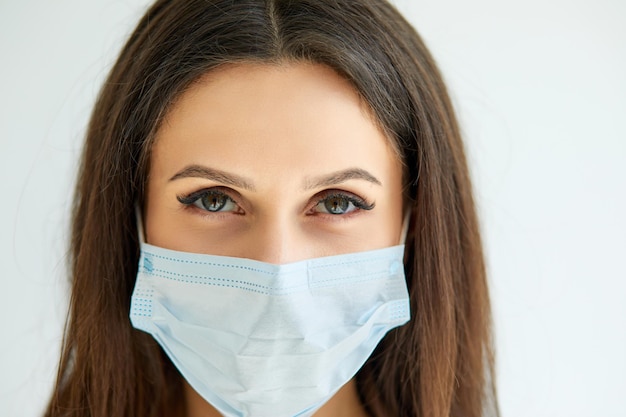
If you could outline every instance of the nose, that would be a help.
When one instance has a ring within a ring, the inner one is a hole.
[[[244,257],[273,264],[282,264],[299,261],[310,257],[311,248],[306,243],[299,225],[295,220],[291,219],[272,217],[273,218],[261,219],[253,224],[247,234],[244,245],[245,247],[240,248]]]

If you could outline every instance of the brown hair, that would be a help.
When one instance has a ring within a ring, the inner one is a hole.
[[[58,378],[45,416],[144,417],[181,415],[181,378],[151,336],[132,328],[128,316],[139,254],[133,205],[143,200],[152,140],[167,109],[180,94],[202,75],[221,64],[246,61],[277,63],[285,61],[308,61],[327,65],[349,80],[367,103],[401,155],[405,167],[406,197],[411,209],[411,226],[407,240],[405,266],[411,299],[412,319],[407,325],[389,332],[356,377],[361,399],[372,416],[469,417],[498,414],[494,388],[490,308],[481,243],[462,142],[448,94],[435,63],[416,32],[391,5],[382,0],[159,0],[149,9],[123,49],[100,93],[89,126],[75,195],[71,248],[72,294]]]

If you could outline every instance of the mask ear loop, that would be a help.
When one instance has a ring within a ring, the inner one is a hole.
[[[135,207],[136,222],[137,228],[138,238],[140,245],[144,245],[146,243],[145,241],[145,237],[143,224],[143,220],[141,212],[141,210],[138,204],[136,204]]]
[[[400,238],[400,244],[403,245],[405,244],[407,236],[410,223],[411,216],[412,210],[408,208],[406,213],[405,213],[402,225],[401,233]]]

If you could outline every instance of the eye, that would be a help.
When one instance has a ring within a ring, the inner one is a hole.
[[[353,195],[345,193],[332,193],[326,195],[318,201],[318,203],[314,206],[312,211],[320,213],[335,215],[341,215],[348,214],[361,209],[364,210],[370,210],[374,208],[374,204],[368,204],[365,200]]]
[[[187,196],[178,196],[177,199],[183,204],[188,206],[192,205],[209,212],[235,212],[240,210],[237,204],[229,195],[222,191],[214,189],[208,189],[195,192]]]

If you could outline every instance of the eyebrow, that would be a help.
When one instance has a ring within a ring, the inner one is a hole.
[[[340,184],[349,180],[356,179],[364,180],[377,185],[382,185],[380,181],[373,175],[364,169],[358,168],[351,168],[345,170],[337,171],[327,175],[316,177],[305,182],[305,188],[306,190]]]
[[[238,175],[200,165],[191,165],[186,167],[171,177],[169,181],[172,181],[184,178],[202,178],[251,191],[255,191],[255,187],[251,181]],[[335,185],[354,179],[364,180],[377,185],[383,185],[374,175],[363,169],[359,168],[350,168],[348,169],[334,172],[327,175],[312,178],[305,181],[304,189],[307,190]]]
[[[255,191],[255,188],[252,182],[243,177],[239,176],[235,174],[199,165],[191,165],[186,167],[171,177],[169,181],[177,180],[183,178],[202,178],[251,191]]]

